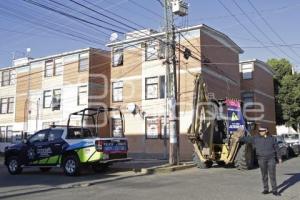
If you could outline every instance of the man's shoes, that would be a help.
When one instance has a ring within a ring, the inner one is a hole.
[[[269,194],[269,191],[267,190],[265,190],[261,193],[264,194]]]
[[[280,193],[276,192],[278,191],[274,191],[271,193],[275,196],[281,196]]]

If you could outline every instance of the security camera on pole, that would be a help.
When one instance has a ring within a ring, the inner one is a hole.
[[[177,97],[177,88],[176,57],[176,45],[175,28],[174,24],[173,15],[183,16],[187,15],[188,5],[182,0],[164,0],[165,16],[165,22],[166,40],[167,46],[165,54],[166,54],[166,71],[167,79],[166,77],[167,83],[166,85],[167,89],[167,93],[166,95],[169,99],[169,106],[168,104],[169,112],[169,124],[170,130],[169,140],[170,144],[169,159],[169,164],[174,165],[179,165],[179,132],[178,128],[179,122],[178,112]],[[172,62],[172,67],[170,70],[170,65]],[[164,128],[166,132],[166,122]]]

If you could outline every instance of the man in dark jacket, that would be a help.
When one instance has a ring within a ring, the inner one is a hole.
[[[268,194],[269,192],[268,179],[268,175],[269,175],[272,188],[272,191],[273,195],[278,196],[276,178],[276,158],[277,156],[278,160],[280,164],[282,162],[280,153],[278,145],[276,141],[276,138],[269,134],[268,130],[265,128],[259,128],[259,134],[255,135],[251,137],[243,137],[239,140],[242,142],[251,143],[253,146],[256,152],[257,157],[259,166],[261,171],[263,184],[264,189],[262,193],[264,194]]]

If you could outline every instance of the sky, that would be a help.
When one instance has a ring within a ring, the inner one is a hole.
[[[99,12],[95,13],[69,0],[33,0],[61,10],[65,13],[76,16],[85,20],[102,26],[108,27],[112,30],[107,30],[102,27],[96,26],[75,20],[30,4],[21,0],[0,0],[0,67],[7,67],[11,65],[13,57],[18,58],[25,56],[27,47],[31,49],[30,56],[36,58],[88,47],[92,47],[106,49],[105,44],[109,42],[110,34],[116,31],[125,32],[133,30],[108,19],[98,13],[105,14],[129,25],[124,19],[130,20],[136,24],[129,24],[136,29],[149,28],[160,30],[163,24],[163,8],[160,3],[164,0],[74,0]],[[240,55],[240,60],[247,60],[256,58],[265,61],[271,58],[285,58],[291,61],[296,69],[300,71],[300,28],[298,20],[300,20],[300,0],[202,0],[186,0],[189,5],[189,16],[182,18],[175,18],[177,27],[183,27],[201,24],[205,24],[227,35],[246,52]],[[124,18],[122,19],[114,16],[110,13],[105,12],[100,8],[108,10]],[[94,18],[87,17],[82,14],[90,15]]]

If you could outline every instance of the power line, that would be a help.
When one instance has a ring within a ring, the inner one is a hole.
[[[221,0],[217,0],[228,13],[241,25],[239,26],[242,26],[248,33],[250,35],[259,43],[263,46],[265,46],[250,30],[232,13],[229,8],[225,6],[225,5]],[[275,53],[275,52],[268,48],[265,49],[267,49],[273,54],[277,56],[278,58],[279,56],[279,55]]]
[[[261,13],[254,5],[250,0],[248,0],[248,2],[251,6],[253,8],[263,21],[274,34],[275,35],[276,35],[279,40],[285,45],[286,45],[286,43],[283,39],[275,30],[266,19]],[[291,51],[298,57],[299,57],[299,54],[293,49],[288,46],[287,46],[290,50]]]
[[[124,34],[124,33],[120,31],[106,26],[100,25],[95,23],[75,16],[58,10],[50,7],[43,4],[41,4],[32,0],[22,0],[24,1],[37,6],[45,9],[50,10],[54,12],[62,15],[72,19],[76,19],[76,20],[84,22],[88,24],[96,26],[104,29],[107,30],[122,34]],[[105,22],[108,24],[111,24],[107,22]],[[112,23],[111,26],[114,26]],[[101,21],[103,21],[102,19]]]
[[[274,45],[276,45],[264,31],[251,19],[239,5],[235,0],[232,0],[237,7],[241,10],[249,21],[255,26],[258,31],[259,29],[259,32],[265,36],[269,41],[271,43]],[[288,57],[293,60],[296,60],[293,57],[289,56],[286,52],[281,49],[282,48],[277,47],[278,50]]]

